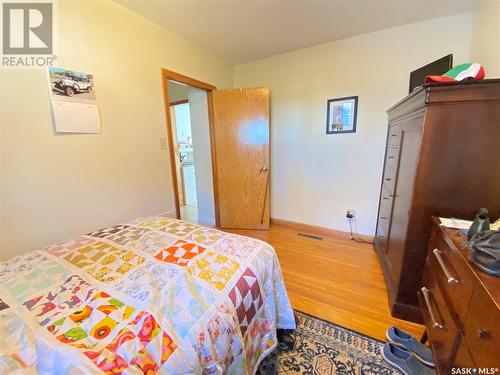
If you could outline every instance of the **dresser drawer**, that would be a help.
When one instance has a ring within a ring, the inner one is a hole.
[[[456,349],[460,339],[460,334],[442,293],[435,279],[431,275],[433,271],[430,268],[428,263],[424,271],[423,286],[419,293],[419,298],[422,308],[426,328],[433,351],[435,361],[439,366],[439,374],[447,374],[451,365],[452,361],[455,356]]]
[[[394,193],[395,189],[395,177],[393,176],[387,176],[387,178],[384,174],[384,179],[382,188],[386,190],[391,196],[392,197]]]
[[[399,126],[390,126],[389,129],[388,137],[387,141],[387,145],[391,147],[399,147],[400,143],[401,133],[401,127]]]
[[[380,223],[377,227],[376,235],[376,239],[379,250],[385,253],[387,249],[387,245],[388,239],[387,234],[383,227],[382,227]]]
[[[475,289],[471,300],[469,310],[464,325],[464,336],[472,358],[477,367],[499,367],[500,363],[500,312],[498,307],[484,289],[479,284]]]
[[[378,219],[379,224],[384,228],[384,232],[387,233],[391,215],[393,199],[387,190],[383,188],[380,201]]]
[[[399,148],[387,148],[386,150],[385,165],[384,170],[394,175],[397,168],[397,162],[399,154]]]
[[[453,247],[448,246],[440,233],[434,232],[429,246],[428,261],[433,272],[433,276],[437,281],[446,297],[452,305],[452,309],[462,322],[465,318],[474,286],[474,277],[458,250]]]
[[[385,207],[390,207],[392,210],[393,196],[387,189],[382,188],[380,200],[380,206],[385,205]]]
[[[386,161],[384,169],[383,178],[383,186],[386,190],[392,194],[394,190],[395,181],[397,168],[397,156],[400,149],[391,148],[387,148],[386,155]]]

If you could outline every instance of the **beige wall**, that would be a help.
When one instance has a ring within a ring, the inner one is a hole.
[[[385,110],[408,93],[409,72],[448,53],[453,53],[455,64],[467,62],[470,57],[472,14],[467,14],[438,19],[385,30],[267,58],[250,63],[234,66],[234,87],[268,86],[271,91],[271,168],[272,182],[271,205],[272,217],[348,231],[345,215],[346,208],[356,209],[357,226],[360,233],[374,234],[387,126]],[[325,135],[327,98],[359,95],[357,134]]]
[[[486,72],[486,78],[500,78],[500,0],[485,1],[484,0],[479,3],[476,11],[473,26],[471,59],[475,62],[481,63],[484,67]]]
[[[0,260],[44,245],[137,216],[154,214],[174,208],[169,164],[167,151],[160,150],[160,137],[165,136],[165,125],[160,76],[161,66],[223,88],[232,87],[232,70],[228,64],[117,4],[109,1],[59,1],[57,22],[58,34],[58,66],[95,74],[96,93],[102,121],[102,133],[98,135],[54,135],[51,119],[46,70],[1,70],[1,224],[3,233],[1,245]]]

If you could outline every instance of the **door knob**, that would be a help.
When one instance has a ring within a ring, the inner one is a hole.
[[[260,171],[260,173],[268,171],[268,168],[266,167],[262,167]]]
[[[478,338],[481,339],[485,340],[486,339],[490,339],[491,337],[491,335],[489,331],[488,330],[480,329],[479,328],[478,334]]]

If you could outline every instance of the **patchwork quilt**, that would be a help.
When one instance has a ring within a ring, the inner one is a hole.
[[[262,241],[228,233],[161,216],[139,219],[100,230],[14,258],[0,264],[0,374],[58,374],[253,374],[264,357],[273,350],[277,343],[276,328],[295,328],[294,316],[287,296],[275,251],[271,246]]]

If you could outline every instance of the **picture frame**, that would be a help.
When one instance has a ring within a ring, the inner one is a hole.
[[[327,100],[326,134],[336,134],[355,133],[356,131],[357,116],[358,96],[351,96],[347,97],[344,97]]]

